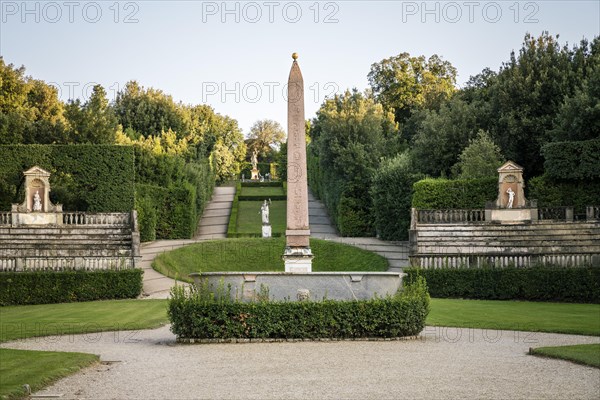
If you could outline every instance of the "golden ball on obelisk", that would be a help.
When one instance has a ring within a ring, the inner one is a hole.
[[[292,55],[292,57],[295,61],[296,60],[298,59],[298,53],[294,52]]]

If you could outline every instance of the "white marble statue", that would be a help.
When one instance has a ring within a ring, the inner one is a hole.
[[[507,190],[508,198],[507,208],[511,209],[512,207],[513,209],[513,205],[515,194],[515,193],[510,186]]]
[[[267,202],[267,200],[264,200],[264,202],[261,207],[262,222],[264,226],[269,224],[269,205]]]
[[[258,153],[255,149],[252,154],[251,161],[253,169],[256,170],[257,168],[257,162],[258,164],[257,157]]]
[[[34,197],[33,211],[42,211],[42,207],[41,198],[39,192],[39,190],[36,190],[36,194],[35,192]]]

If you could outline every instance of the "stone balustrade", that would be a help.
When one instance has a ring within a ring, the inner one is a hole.
[[[600,206],[589,206],[587,207],[586,208],[586,219],[589,221],[595,221],[600,220]]]
[[[485,222],[485,209],[454,209],[440,210],[416,209],[416,224],[436,224],[453,223],[476,222]]]
[[[441,255],[417,255],[411,256],[411,265],[427,269],[446,268],[459,268],[463,267],[470,268],[493,267],[500,268],[511,267],[530,267],[540,265],[547,265],[567,267],[586,265],[594,265],[597,261],[598,256],[593,254],[538,254],[516,255],[499,255],[479,254],[465,255],[467,254],[449,255]]]
[[[131,257],[10,257],[8,258],[0,258],[0,272],[43,271],[59,271],[79,269],[90,270],[101,270],[134,268],[135,260]]]
[[[12,222],[12,213],[10,212],[0,212],[0,226],[3,225],[8,225],[10,226]]]
[[[130,226],[131,222],[131,213],[98,213],[76,212],[63,212],[62,221],[64,225],[75,225],[98,226]]]
[[[543,220],[568,221],[573,221],[573,207],[543,207],[538,209],[538,220],[542,221]]]

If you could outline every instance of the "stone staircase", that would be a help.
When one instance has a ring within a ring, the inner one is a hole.
[[[219,239],[226,238],[228,224],[235,193],[237,188],[230,186],[224,186],[220,187],[215,187],[213,193],[211,200],[206,206],[202,217],[199,223],[197,231],[194,238],[198,240]]]
[[[98,269],[103,269],[115,267],[132,267],[135,263],[135,253],[131,227],[113,227],[109,226],[101,227],[95,226],[78,225],[74,226],[14,227],[0,227],[0,271],[5,271],[29,269],[47,269],[58,270],[75,268]]]
[[[482,223],[460,224],[418,224],[411,257],[425,267],[434,267],[443,262],[450,263],[450,266],[478,263],[483,259],[487,262],[502,266],[511,264],[525,266],[540,262],[567,265],[589,264],[600,255],[600,222],[573,222],[539,221],[525,224],[498,224]]]
[[[361,237],[340,237],[336,229],[330,221],[326,208],[320,200],[316,199],[309,188],[309,220],[311,236],[316,238],[334,241],[340,243],[351,245],[366,250],[374,252],[382,256],[388,260],[389,266],[388,270],[392,272],[402,272],[402,268],[409,266],[408,251],[408,242],[399,242],[383,241],[377,238]]]

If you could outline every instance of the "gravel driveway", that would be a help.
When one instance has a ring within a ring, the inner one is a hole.
[[[491,398],[600,399],[600,369],[582,366],[564,361],[541,358],[527,355],[529,347],[600,342],[598,337],[457,328],[427,327],[418,339],[395,341],[287,342],[279,343],[205,344],[188,345],[176,344],[174,336],[166,326],[158,329],[139,331],[128,331],[31,339],[5,343],[2,347],[26,349],[87,352],[99,354],[103,362],[116,362],[96,365],[64,379],[38,394],[63,394],[62,399],[364,399],[411,398],[442,399],[470,398],[474,399]]]

